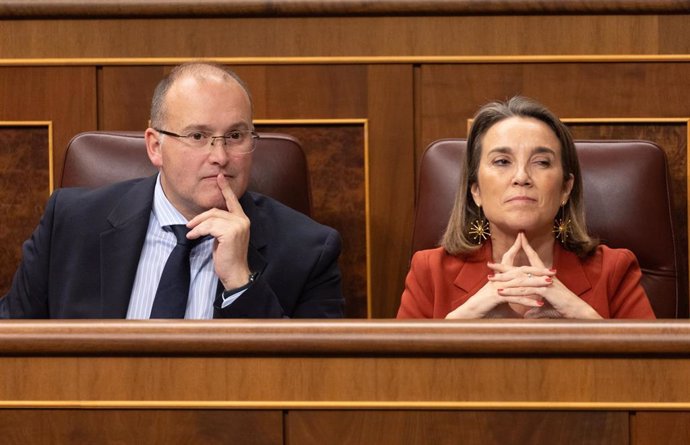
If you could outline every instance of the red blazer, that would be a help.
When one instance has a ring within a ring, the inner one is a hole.
[[[612,249],[600,244],[591,256],[583,260],[557,243],[554,252],[554,266],[557,271],[556,276],[567,288],[586,302],[603,318],[655,319],[654,314],[645,292],[640,284],[641,272],[634,254],[627,249]],[[416,252],[413,257],[411,267],[407,277],[397,318],[445,318],[447,314],[461,305],[487,283],[487,275],[493,272],[486,266],[491,257],[490,243],[486,243],[477,253],[463,259],[447,253],[443,247]]]

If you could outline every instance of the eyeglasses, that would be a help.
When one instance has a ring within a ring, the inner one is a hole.
[[[253,152],[255,148],[255,142],[260,136],[253,130],[232,130],[225,135],[215,136],[198,131],[193,132],[186,135],[181,135],[165,130],[153,128],[158,132],[164,135],[170,136],[181,139],[188,145],[195,148],[205,148],[210,142],[210,146],[213,146],[216,140],[222,140],[225,148],[230,150],[233,154],[247,154]]]

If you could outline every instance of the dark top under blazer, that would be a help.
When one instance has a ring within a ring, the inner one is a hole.
[[[148,178],[126,181],[96,189],[59,189],[51,196],[42,219],[32,235],[23,245],[23,259],[14,277],[11,289],[5,299],[10,318],[125,318],[151,212],[156,175]],[[253,285],[232,304],[221,310],[218,296],[214,305],[214,318],[269,318],[292,317],[310,318],[341,317],[343,304],[340,273],[337,263],[341,244],[339,235],[334,229],[324,226],[268,197],[247,191],[239,200],[251,223],[248,257],[250,269],[261,273]]]

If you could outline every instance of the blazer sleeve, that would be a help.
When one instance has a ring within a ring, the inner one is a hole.
[[[642,276],[641,271],[635,256],[632,252],[626,249],[615,249],[616,255],[614,259],[611,263],[611,274],[609,294],[609,306],[612,319],[654,319],[656,318],[648,298],[640,282]]]
[[[412,257],[410,269],[406,277],[404,290],[401,299],[401,303],[397,315],[398,319],[417,318],[426,319],[433,318],[434,296],[428,251],[418,251]]]
[[[9,293],[5,297],[9,318],[49,318],[48,299],[48,287],[49,265],[53,223],[56,204],[59,194],[58,189],[51,197],[46,205],[46,209],[38,225],[29,239],[24,242],[22,249],[22,260],[14,276]]]
[[[316,259],[311,268],[307,273],[306,281],[295,304],[289,312],[285,310],[278,295],[284,289],[273,289],[270,279],[261,273],[257,279],[238,299],[225,308],[220,309],[220,301],[216,299],[215,312],[215,318],[342,318],[344,301],[341,289],[341,273],[337,262],[341,249],[341,243],[340,236],[337,231],[329,229],[328,234],[320,247],[316,251]],[[282,258],[281,261],[299,261],[299,258]]]

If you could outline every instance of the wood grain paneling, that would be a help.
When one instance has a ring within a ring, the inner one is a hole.
[[[534,55],[683,54],[690,36],[690,30],[677,24],[689,21],[690,15],[677,15],[678,21],[668,29],[659,24],[665,16],[647,15],[515,15],[509,14],[492,16],[356,17],[296,17],[260,18],[196,17],[148,19],[130,17],[126,20],[108,19],[36,19],[0,21],[0,41],[9,43],[0,47],[0,58],[187,57],[283,57],[316,56],[420,56]]]
[[[106,0],[93,0],[86,4],[78,1],[50,0],[35,1],[23,0],[6,0],[0,11],[0,17],[19,17],[104,16],[126,17],[133,16],[217,16],[221,15],[282,17],[287,16],[407,15],[438,15],[520,13],[570,13],[629,13],[636,14],[654,12],[665,13],[684,12],[689,9],[683,0],[607,0],[594,2],[583,0],[561,0],[549,2],[536,2],[528,0],[496,0],[480,2],[473,0],[457,0],[450,2],[442,0],[391,0],[364,4],[358,0],[320,1],[276,0],[210,0],[198,1],[180,0],[148,4],[135,0],[121,0],[116,3]]]
[[[632,418],[631,427],[632,439],[630,443],[633,445],[655,445],[659,444],[672,445],[685,445],[690,443],[690,412],[638,412]]]
[[[57,178],[61,174],[65,151],[68,142],[76,133],[96,129],[96,67],[26,67],[20,68],[0,67],[0,121],[51,121],[53,125],[54,171]]]
[[[522,94],[538,100],[548,107],[558,116],[564,118],[587,118],[640,117],[653,118],[690,116],[690,102],[686,94],[685,79],[690,78],[690,63],[563,63],[486,64],[445,65],[423,65],[421,69],[421,141],[424,147],[434,140],[444,137],[466,137],[466,121],[485,103],[494,100],[504,100],[516,94]]]
[[[49,177],[49,144],[50,130],[49,125],[22,126],[4,125],[0,122],[0,228],[0,296],[9,291],[14,273],[21,259],[21,242],[29,237],[34,228],[38,223],[43,212],[43,207],[50,188]]]
[[[282,413],[278,411],[160,410],[87,410],[79,409],[59,410],[20,410],[4,409],[0,418],[0,435],[4,444],[12,445],[27,444],[65,445],[80,444],[151,444],[217,444],[282,445]]]
[[[368,83],[369,87],[368,103],[370,124],[370,197],[372,312],[373,317],[394,317],[397,312],[410,257],[414,201],[414,130],[413,73],[411,67],[406,65],[379,65],[369,67]]]
[[[161,79],[170,71],[171,67],[165,66],[127,66],[114,69],[110,67],[99,67],[98,72],[98,129],[132,131],[143,131],[147,128],[150,116],[151,102],[154,90]]]
[[[114,407],[117,402],[131,407],[152,403],[151,408],[191,407],[286,409],[293,407],[309,408],[476,409],[578,409],[690,409],[690,330],[689,321],[597,322],[540,321],[535,323],[475,321],[466,322],[332,321],[212,321],[200,322],[33,322],[11,321],[0,324],[0,370],[0,401],[24,402],[25,406],[46,407],[83,401],[85,407]]]
[[[553,444],[600,444],[605,445],[628,444],[628,412],[547,412],[417,411],[364,411],[292,411],[286,418],[286,439],[290,444],[326,443],[335,445],[402,444],[417,445],[436,444],[496,445]]]
[[[295,124],[286,123],[281,125],[257,124],[257,130],[264,132],[276,132],[289,134],[299,139],[306,154],[311,188],[312,210],[311,217],[317,221],[335,228],[341,234],[342,250],[339,262],[342,275],[342,287],[345,298],[345,316],[351,318],[367,318],[368,313],[367,276],[367,269],[365,171],[365,127],[363,122],[350,124],[325,124],[300,125],[296,120]]]

